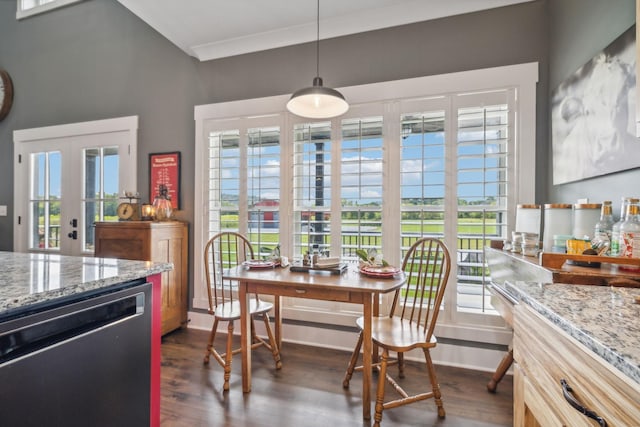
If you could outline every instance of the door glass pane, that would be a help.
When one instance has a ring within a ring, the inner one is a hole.
[[[119,179],[119,160],[118,147],[99,147],[84,150],[84,183],[82,203],[84,211],[83,250],[90,251],[94,250],[94,241],[93,224],[97,221],[117,221],[116,209],[119,201],[118,197]]]
[[[29,221],[30,226],[29,249],[60,250],[60,210],[62,198],[61,187],[61,153],[56,151],[31,154],[31,176],[30,207],[31,217]]]

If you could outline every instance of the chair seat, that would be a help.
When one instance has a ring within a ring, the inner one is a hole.
[[[219,319],[224,321],[229,320],[236,320],[241,317],[240,302],[236,300],[222,304],[215,307],[214,315]],[[267,302],[251,298],[249,309],[251,314],[262,314],[269,311],[273,308],[273,303]]]
[[[374,343],[382,347],[385,347],[393,351],[405,352],[415,348],[431,348],[436,346],[437,342],[437,338],[433,334],[429,342],[425,342],[425,329],[398,317],[374,317],[372,320],[372,339]],[[364,329],[364,317],[360,317],[356,321],[357,326],[362,330]]]

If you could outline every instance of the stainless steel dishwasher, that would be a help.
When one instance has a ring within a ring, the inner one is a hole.
[[[114,291],[92,295],[83,295],[81,300],[71,299],[55,305],[12,314],[10,318],[0,319],[0,425],[6,427],[21,426],[150,426],[151,286],[142,280],[121,285]]]

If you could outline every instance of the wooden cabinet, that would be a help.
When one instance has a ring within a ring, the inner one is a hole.
[[[100,257],[172,263],[174,267],[171,271],[162,273],[162,324],[161,331],[163,335],[186,324],[188,304],[187,298],[188,280],[188,227],[186,223],[177,221],[160,222],[142,221],[131,221],[129,222],[96,222],[95,227],[95,256]]]
[[[594,353],[523,303],[514,306],[514,358],[516,362],[514,369],[514,426],[582,426],[589,427],[599,424],[572,407],[564,396],[561,379],[565,380],[572,390],[570,394],[574,396],[578,403],[604,419],[608,427],[640,425],[640,387],[634,382],[598,357]]]

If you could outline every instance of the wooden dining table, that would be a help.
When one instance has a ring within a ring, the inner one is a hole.
[[[371,412],[370,386],[372,377],[372,368],[373,346],[371,336],[372,316],[378,316],[379,304],[374,304],[380,294],[391,292],[401,287],[407,281],[403,272],[387,278],[365,276],[358,271],[357,264],[352,264],[340,274],[331,274],[325,271],[303,272],[292,271],[286,267],[248,269],[242,265],[225,271],[224,277],[238,281],[238,289],[242,315],[241,322],[242,380],[244,392],[251,392],[251,324],[248,310],[249,298],[253,298],[254,293],[274,296],[274,333],[277,344],[281,349],[282,337],[282,320],[281,297],[291,297],[362,304],[364,320],[363,337],[363,381],[362,386],[363,418],[369,421]]]

